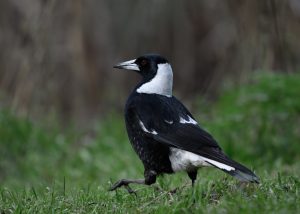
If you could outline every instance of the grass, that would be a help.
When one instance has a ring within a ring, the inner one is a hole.
[[[174,193],[170,193],[169,189],[171,185],[167,185],[162,188],[159,184],[154,187],[138,187],[138,196],[128,194],[127,192],[120,190],[115,193],[107,192],[107,185],[87,185],[81,188],[67,185],[64,187],[63,183],[55,184],[49,187],[38,186],[33,188],[13,190],[6,188],[1,188],[1,208],[6,213],[14,212],[43,213],[53,212],[74,213],[85,213],[89,212],[100,213],[110,212],[117,213],[168,213],[172,212],[203,213],[222,213],[226,212],[235,213],[264,213],[268,212],[275,213],[284,213],[291,212],[295,213],[300,208],[299,201],[299,179],[292,176],[283,176],[279,174],[271,178],[267,175],[263,179],[263,183],[257,186],[240,184],[233,180],[229,179],[214,179],[210,180],[206,178],[200,180],[196,185],[194,191],[187,185],[179,184],[178,190]]]
[[[300,209],[299,196],[300,176],[300,125],[300,101],[299,97],[300,85],[300,75],[259,75],[251,84],[224,93],[220,100],[207,110],[205,115],[199,112],[194,116],[216,137],[227,154],[255,170],[262,180],[259,185],[241,183],[218,170],[205,168],[198,171],[198,179],[194,190],[190,185],[190,181],[185,173],[160,177],[157,183],[151,187],[132,185],[133,189],[137,190],[137,196],[128,194],[124,188],[112,193],[107,191],[111,184],[121,178],[140,178],[143,174],[143,167],[128,142],[122,117],[115,113],[109,115],[87,133],[72,129],[63,131],[55,124],[45,125],[15,116],[11,111],[0,110],[0,212],[5,213],[120,213],[272,213],[298,213]]]

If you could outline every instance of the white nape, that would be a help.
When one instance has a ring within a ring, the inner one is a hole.
[[[212,165],[225,170],[230,171],[235,170],[235,168],[219,162],[212,160],[190,152],[175,148],[169,148],[171,149],[171,153],[169,157],[171,164],[172,168],[174,172],[183,170],[187,171],[190,170],[204,166],[212,166]]]
[[[180,123],[185,124],[185,123],[192,124],[196,125],[197,123],[194,119],[189,116],[188,115],[188,120],[184,119],[185,118],[180,117]]]
[[[151,131],[148,130],[144,125],[142,121],[139,121],[139,123],[143,131],[151,134],[157,135],[158,134],[155,130]]]
[[[163,64],[158,64],[158,67],[156,75],[148,82],[145,83],[139,87],[136,91],[139,93],[156,94],[163,95],[168,97],[172,97],[173,76],[173,74],[172,69],[169,63],[165,63]]]

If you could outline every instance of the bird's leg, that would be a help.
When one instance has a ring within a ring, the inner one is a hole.
[[[123,186],[126,188],[129,193],[134,193],[134,192],[129,186],[129,184],[133,183],[138,184],[145,184],[145,179],[122,179],[118,181],[109,189],[109,191],[113,191]]]
[[[187,172],[189,177],[192,181],[192,188],[193,186],[192,193],[192,200],[194,204],[196,202],[195,195],[195,189],[194,187],[195,181],[197,177],[197,170],[195,170]]]
[[[191,171],[187,172],[189,177],[192,181],[192,187],[194,187],[194,184],[197,177],[197,170],[193,170],[195,171]]]
[[[144,172],[145,179],[122,179],[116,182],[109,190],[109,191],[113,191],[123,186],[125,187],[130,194],[133,193],[135,193],[135,191],[130,188],[129,185],[129,184],[133,183],[134,184],[141,184],[150,185],[156,182],[156,178],[157,174],[155,171],[149,170]]]

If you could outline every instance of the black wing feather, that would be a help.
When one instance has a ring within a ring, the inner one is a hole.
[[[169,98],[162,96],[146,94],[135,97],[135,101],[134,110],[137,118],[142,121],[146,128],[150,130],[154,130],[158,133],[157,137],[164,139],[165,143],[169,142],[173,142],[173,146],[189,151],[194,152],[205,147],[220,148],[216,141],[208,132],[203,129],[198,125],[191,124],[187,123],[184,124],[180,123],[180,118],[188,119],[188,116],[194,119],[190,112],[186,109],[184,105],[179,102],[175,97]],[[166,121],[172,121],[172,124],[167,123]]]
[[[223,153],[216,140],[206,131],[201,128],[198,124],[184,123],[180,123],[180,118],[186,119],[190,117],[194,119],[190,112],[185,108],[183,104],[178,101],[175,97],[169,98],[163,96],[153,95],[140,95],[136,97],[135,102],[138,102],[138,105],[132,105],[135,113],[138,120],[142,121],[146,128],[151,131],[155,131],[156,134],[150,133],[145,133],[145,136],[150,137],[159,142],[167,145],[173,147],[194,153],[204,157],[230,166],[235,168],[235,171],[229,171],[222,169],[223,171],[244,181],[258,182],[257,176],[250,170],[244,166],[232,160]],[[172,124],[167,123],[166,121],[172,121]],[[130,104],[126,107],[129,108]]]

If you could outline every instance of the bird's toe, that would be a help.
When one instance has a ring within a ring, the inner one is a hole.
[[[122,180],[124,179],[120,180],[115,183],[114,183],[112,187],[110,187],[109,191],[113,191],[120,187],[124,185],[124,180]]]

